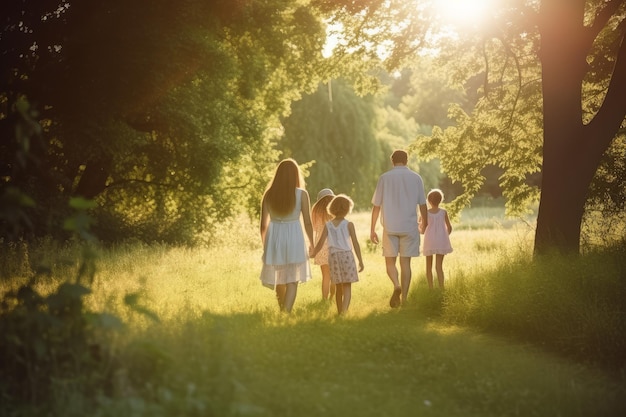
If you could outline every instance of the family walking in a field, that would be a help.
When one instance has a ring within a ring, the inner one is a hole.
[[[329,189],[320,190],[312,209],[299,166],[294,159],[286,159],[280,162],[262,198],[260,228],[263,249],[261,279],[263,285],[275,290],[280,310],[290,313],[296,300],[298,284],[311,279],[309,256],[320,266],[322,277],[322,297],[326,300],[335,296],[338,314],[347,313],[351,300],[351,284],[359,280],[358,275],[364,268],[360,247],[353,222],[345,219],[355,205],[349,196],[342,194],[336,195]],[[406,301],[411,282],[411,258],[420,255],[420,234],[424,234],[424,250],[429,288],[433,287],[432,261],[434,255],[439,288],[444,288],[443,257],[452,251],[449,236],[452,230],[447,212],[439,207],[444,195],[439,189],[431,190],[426,199],[422,177],[407,167],[408,153],[397,149],[390,157],[394,168],[380,175],[372,200],[370,239],[375,244],[380,243],[376,228],[379,217],[383,228],[382,245],[387,274],[393,285],[393,290],[389,303],[394,309]],[[304,233],[309,243],[307,252]],[[398,270],[397,261],[400,257]]]

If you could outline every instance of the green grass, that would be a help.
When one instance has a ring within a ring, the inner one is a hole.
[[[352,216],[363,251],[365,268],[354,288],[349,314],[338,317],[333,303],[321,300],[321,274],[312,263],[313,280],[300,286],[292,315],[279,314],[273,292],[260,285],[261,249],[257,226],[245,221],[226,227],[218,246],[210,248],[172,248],[158,245],[124,244],[100,252],[93,294],[85,299],[89,310],[114,312],[126,322],[126,330],[104,341],[112,347],[111,367],[115,371],[101,391],[84,393],[78,384],[60,378],[54,381],[55,399],[41,408],[22,407],[15,415],[114,416],[346,416],[626,416],[626,378],[622,369],[610,371],[591,360],[599,353],[611,358],[623,356],[623,285],[618,280],[624,264],[609,265],[603,255],[580,264],[568,260],[535,267],[529,260],[533,234],[524,221],[505,227],[476,230],[456,228],[451,237],[455,251],[446,257],[447,287],[445,293],[427,290],[423,258],[413,259],[414,282],[407,304],[396,311],[387,305],[392,290],[379,249],[367,244],[370,213],[357,213]],[[159,316],[158,322],[123,305],[125,294],[139,293],[139,304]],[[73,265],[50,262],[53,277],[67,276]],[[608,344],[618,351],[579,351]],[[42,293],[52,293],[54,286],[43,282],[37,285]],[[77,252],[58,248],[54,252],[70,256]],[[51,259],[47,251],[31,256]],[[20,278],[2,285],[16,286]]]

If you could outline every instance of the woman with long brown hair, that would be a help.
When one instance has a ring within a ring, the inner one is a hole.
[[[308,251],[305,244],[302,224],[309,240],[309,247],[313,246],[313,232],[310,211],[310,200],[297,162],[290,158],[280,162],[277,167],[273,178],[270,182],[262,198],[260,226],[260,232],[263,245],[263,266],[260,277],[263,285],[275,290],[280,310],[290,313],[296,300],[298,284],[310,280],[311,272],[308,260]]]

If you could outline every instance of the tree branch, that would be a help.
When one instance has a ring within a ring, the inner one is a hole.
[[[605,5],[600,11],[597,15],[593,23],[587,31],[591,44],[596,37],[597,37],[601,30],[605,27],[609,20],[620,6],[624,2],[621,0],[610,0],[605,2]]]
[[[610,132],[617,132],[626,115],[626,19],[620,23],[618,29],[621,33],[621,40],[619,48],[616,55],[615,63],[605,98],[602,105],[593,119],[585,128],[589,130],[589,136],[600,141],[605,142],[604,146],[607,147],[615,136]]]

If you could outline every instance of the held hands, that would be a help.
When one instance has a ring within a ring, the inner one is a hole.
[[[309,258],[314,258],[317,253],[314,249],[315,248],[311,245],[309,248],[308,252]]]
[[[424,217],[420,216],[418,220],[418,229],[420,233],[420,234],[424,234],[426,229],[427,229],[428,225],[427,221],[423,221],[426,219]]]

